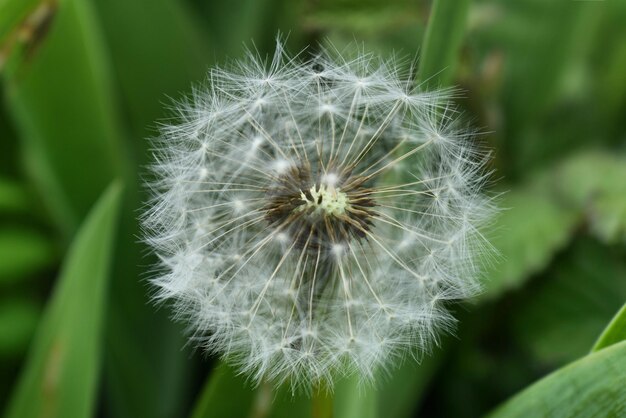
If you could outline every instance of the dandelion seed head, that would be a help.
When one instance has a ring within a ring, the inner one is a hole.
[[[422,92],[393,62],[386,62],[361,51],[352,58],[326,50],[310,61],[288,56],[278,42],[275,55],[267,61],[252,53],[228,69],[212,69],[205,87],[196,89],[190,99],[179,106],[180,123],[162,127],[161,136],[155,140],[154,196],[143,219],[147,240],[161,260],[161,271],[153,278],[157,299],[172,301],[176,318],[188,322],[192,340],[210,352],[224,357],[255,381],[263,379],[305,387],[355,373],[370,381],[378,369],[394,366],[406,353],[427,350],[454,321],[445,309],[446,301],[470,297],[478,291],[476,256],[489,248],[479,231],[493,210],[490,199],[480,193],[488,175],[483,168],[486,157],[473,142],[473,132],[464,128],[450,103],[451,91]]]

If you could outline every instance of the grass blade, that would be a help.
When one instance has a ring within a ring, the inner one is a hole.
[[[505,403],[488,416],[489,418],[538,417],[598,417],[623,416],[626,411],[626,370],[623,366],[626,362],[626,340],[585,357],[551,374],[532,385]]]
[[[592,348],[592,352],[595,352],[622,341],[626,339],[626,304],[624,304],[602,333]]]
[[[69,252],[52,297],[38,330],[17,386],[10,402],[7,418],[49,417],[88,417],[94,413],[101,350],[106,291],[121,193],[121,186],[116,183],[109,187],[95,206],[78,232]]]
[[[425,36],[423,41],[418,75],[419,82],[430,88],[438,88],[447,86],[452,80],[455,73],[458,51],[464,34],[469,6],[469,0],[434,0]]]

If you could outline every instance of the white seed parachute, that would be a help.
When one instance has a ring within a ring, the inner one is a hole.
[[[492,213],[491,200],[479,192],[486,180],[483,155],[449,104],[451,91],[422,92],[395,64],[361,52],[349,59],[328,50],[309,60],[287,56],[279,42],[274,56],[268,62],[251,53],[229,69],[212,69],[206,87],[196,89],[192,98],[179,106],[180,123],[164,126],[155,142],[154,196],[143,219],[147,239],[162,262],[153,280],[157,299],[172,301],[178,318],[187,321],[192,339],[211,353],[218,354],[252,378],[307,387],[355,373],[369,381],[378,369],[391,366],[398,357],[425,350],[453,320],[444,308],[445,301],[470,297],[478,291],[476,255],[488,246],[477,230]]]

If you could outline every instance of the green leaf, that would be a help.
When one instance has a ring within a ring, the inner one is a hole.
[[[626,155],[596,151],[590,152],[589,151],[570,158],[557,169],[555,182],[557,190],[562,198],[580,207],[587,215],[591,232],[604,241],[609,243],[626,242],[626,180]]]
[[[438,88],[448,86],[455,73],[459,49],[464,35],[469,5],[469,0],[434,0],[425,36],[423,42],[418,73],[420,82],[432,88]]]
[[[121,194],[121,186],[116,183],[109,187],[92,210],[77,234],[70,249],[52,296],[29,353],[28,358],[9,404],[7,418],[52,417],[85,417],[93,415],[95,411],[96,392],[102,345],[102,335],[108,279]]]
[[[612,345],[620,342],[626,340],[626,304],[624,304],[604,330],[592,348],[592,352],[598,351]]]
[[[15,28],[36,7],[40,0],[22,0],[20,1],[4,1],[0,2],[0,46],[7,47],[10,43],[14,41],[17,36]],[[0,54],[0,59],[1,60],[2,55],[3,50]],[[2,65],[0,61],[0,68],[2,68]]]
[[[530,386],[491,413],[488,417],[493,418],[562,417],[616,417],[623,416],[626,412],[626,368],[622,366],[626,363],[626,340],[589,355],[553,373]]]
[[[237,375],[234,369],[224,363],[220,363],[212,372],[207,380],[203,389],[197,400],[192,414],[192,418],[226,417],[244,417],[249,416],[255,396],[256,390],[251,389],[249,384],[243,376]]]
[[[123,149],[117,116],[114,107],[107,62],[90,2],[83,0],[62,0],[54,2],[44,0],[22,23],[30,25],[30,35],[20,38],[20,43],[13,46],[7,65],[3,73],[8,108],[19,132],[29,170],[53,216],[69,236],[110,181],[128,170],[127,152]],[[14,3],[23,0],[6,0]]]
[[[56,259],[57,253],[55,247],[49,238],[39,232],[30,228],[21,228],[12,226],[0,228],[0,254],[2,254],[2,258],[0,258],[0,287],[18,280],[26,278],[35,274],[52,265]]]
[[[513,288],[520,287],[529,276],[545,268],[557,250],[565,245],[572,233],[578,219],[575,211],[561,206],[545,188],[532,184],[507,192],[497,204],[503,210],[497,217],[494,224],[489,226],[489,231],[484,232],[489,236],[490,242],[500,255],[496,261],[488,260],[483,261],[486,268],[483,274],[484,292],[482,297],[487,299],[496,297],[506,290]]]
[[[568,251],[557,259],[552,267],[534,281],[521,295],[523,300],[513,314],[512,331],[519,344],[528,348],[541,364],[559,365],[577,358],[587,353],[599,334],[626,299],[626,281],[622,279],[626,274],[626,253],[620,248],[609,248],[591,239],[578,239]]]

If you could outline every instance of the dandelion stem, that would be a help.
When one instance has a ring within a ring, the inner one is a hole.
[[[332,418],[334,414],[333,413],[333,394],[326,389],[323,384],[318,384],[316,388],[314,388],[312,399],[312,418]]]
[[[267,380],[263,380],[259,386],[257,393],[252,406],[252,410],[250,416],[252,418],[264,418],[268,416],[271,409],[272,399],[272,386]]]

